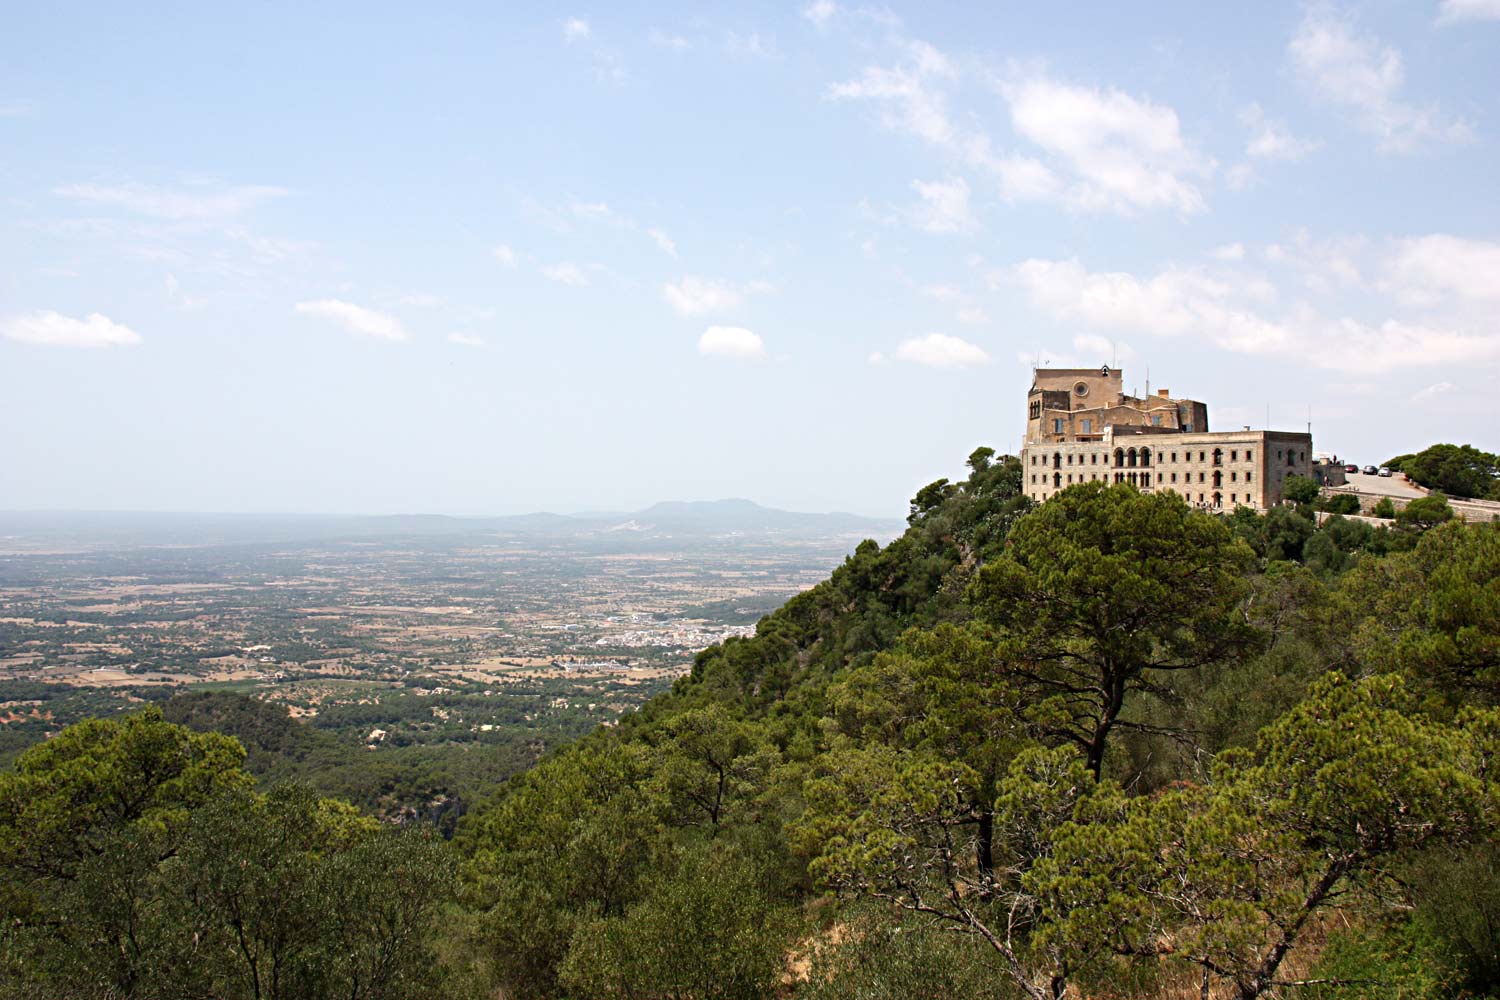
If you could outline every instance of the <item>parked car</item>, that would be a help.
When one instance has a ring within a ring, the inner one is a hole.
[[[1372,465],[1368,465],[1363,468],[1363,473],[1367,475],[1376,475],[1378,471],[1376,467]]]
[[[1390,477],[1393,475],[1392,470],[1387,467],[1380,467],[1377,474],[1381,477]]]
[[[1359,466],[1352,464],[1347,464],[1344,468],[1344,472],[1352,474],[1359,474]]]

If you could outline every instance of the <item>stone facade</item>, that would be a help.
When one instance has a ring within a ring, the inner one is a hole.
[[[1039,370],[1029,396],[1027,434],[1021,452],[1024,490],[1040,502],[1073,484],[1083,482],[1131,483],[1146,492],[1169,490],[1179,493],[1192,505],[1225,510],[1241,505],[1263,510],[1280,503],[1286,476],[1314,477],[1312,440],[1308,433],[1260,430],[1207,432],[1207,404],[1173,397],[1165,390],[1152,397],[1134,397],[1123,393],[1119,371],[1100,369]]]

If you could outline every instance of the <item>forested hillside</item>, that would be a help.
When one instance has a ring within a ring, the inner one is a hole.
[[[706,649],[667,695],[547,757],[464,815],[451,845],[427,822],[385,828],[281,778],[347,796],[313,771],[337,755],[292,721],[254,715],[233,721],[245,744],[173,725],[155,712],[81,725],[26,753],[0,783],[5,996],[752,998],[1193,996],[1444,997],[1500,995],[1500,780],[1500,527],[1414,519],[1380,527],[1334,514],[1318,527],[1311,504],[1219,517],[1189,510],[1175,495],[1085,483],[1036,508],[1022,495],[1019,463],[980,448],[964,482],[934,482],[912,500],[908,532],[884,548],[867,541],[830,578],[761,620],[755,636]]]

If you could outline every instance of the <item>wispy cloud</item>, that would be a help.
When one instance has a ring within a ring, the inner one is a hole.
[[[409,339],[408,333],[396,318],[388,314],[340,300],[329,299],[296,303],[295,309],[298,313],[328,320],[355,334],[390,341],[403,341]]]
[[[1500,0],[1443,0],[1437,20],[1438,25],[1447,25],[1466,21],[1485,20],[1500,20]]]
[[[1326,6],[1314,6],[1305,16],[1288,45],[1289,59],[1307,86],[1322,100],[1350,111],[1358,128],[1376,137],[1381,150],[1407,154],[1431,143],[1466,142],[1474,137],[1469,123],[1446,116],[1434,105],[1420,106],[1400,98],[1405,84],[1405,68],[1400,52],[1371,35],[1357,33],[1350,17]]]
[[[663,286],[663,296],[676,312],[684,316],[694,316],[725,311],[740,306],[748,296],[771,291],[771,286],[764,282],[753,282],[742,285],[724,281],[689,275],[674,283],[668,283]]]
[[[554,282],[575,287],[581,287],[589,285],[589,280],[585,272],[576,264],[569,262],[562,262],[555,264],[543,266],[540,270],[543,276]]]
[[[513,268],[517,266],[518,260],[517,254],[510,246],[502,244],[493,248],[492,253],[493,257],[503,266],[509,268]]]
[[[829,22],[839,11],[838,5],[830,0],[815,0],[803,8],[802,16],[820,29],[825,27]]]
[[[1206,203],[1195,179],[1211,173],[1215,164],[1183,136],[1177,114],[1172,108],[1110,88],[1098,88],[1059,82],[1040,74],[1012,79],[1001,86],[1015,131],[1045,152],[1051,172],[1067,179],[1059,191],[1067,204],[1079,209],[1123,212],[1164,208],[1186,213],[1202,211]]]
[[[1090,271],[1076,260],[1030,259],[1015,267],[1013,277],[1037,308],[1057,320],[1103,333],[1201,337],[1234,354],[1288,357],[1335,371],[1371,374],[1427,365],[1459,365],[1500,360],[1500,337],[1485,320],[1466,321],[1461,315],[1406,317],[1395,313],[1375,322],[1345,314],[1337,308],[1321,310],[1301,299],[1289,308],[1273,312],[1266,307],[1280,297],[1267,281],[1242,273],[1218,274],[1200,267],[1171,267],[1143,276],[1119,271]],[[1355,271],[1342,280],[1355,283],[1367,309],[1382,306]],[[1300,274],[1301,265],[1275,257],[1288,273]]]
[[[572,43],[588,39],[591,35],[591,27],[587,20],[575,17],[569,17],[562,22],[562,32],[565,42]]]
[[[655,46],[675,51],[684,51],[692,48],[693,42],[684,36],[667,32],[657,28],[652,28],[648,34],[648,41]]]
[[[1284,122],[1267,117],[1259,104],[1253,102],[1241,110],[1239,118],[1251,133],[1246,145],[1246,156],[1262,159],[1296,161],[1317,149],[1322,144],[1312,140],[1301,139],[1291,135]]]
[[[945,180],[926,182],[914,179],[912,186],[922,200],[911,212],[915,225],[928,232],[942,234],[965,232],[975,228],[969,205],[970,187],[962,177],[954,177]]]
[[[665,231],[659,228],[651,228],[646,231],[648,235],[664,253],[675,259],[677,255],[677,250],[675,242]]]
[[[129,327],[115,322],[101,314],[95,312],[81,319],[46,310],[11,317],[0,321],[0,336],[20,342],[50,346],[82,348],[104,348],[140,344],[142,337]]]
[[[457,345],[469,347],[483,347],[486,343],[483,337],[477,335],[460,332],[452,332],[447,335],[447,341]]]
[[[1174,109],[1112,89],[1060,82],[1041,72],[1015,70],[998,84],[1016,135],[1033,149],[999,149],[974,116],[955,115],[950,109],[950,93],[965,76],[956,61],[926,41],[900,41],[901,58],[891,66],[867,66],[857,78],[832,85],[828,94],[835,100],[862,100],[880,108],[884,124],[943,150],[969,170],[982,172],[996,180],[1002,197],[1012,201],[1055,200],[1075,210],[1128,213],[1163,208],[1189,214],[1205,208],[1199,179],[1212,174],[1216,164],[1185,137]]]
[[[231,219],[246,213],[264,202],[285,196],[288,192],[285,188],[263,185],[243,185],[223,187],[185,186],[172,188],[135,184],[112,185],[87,183],[57,186],[52,192],[62,197],[91,204],[120,208],[143,215],[177,221],[210,221]]]

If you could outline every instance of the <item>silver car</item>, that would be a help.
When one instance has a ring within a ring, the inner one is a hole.
[[[1393,474],[1391,469],[1387,467],[1380,467],[1377,474],[1381,477],[1392,477]]]

